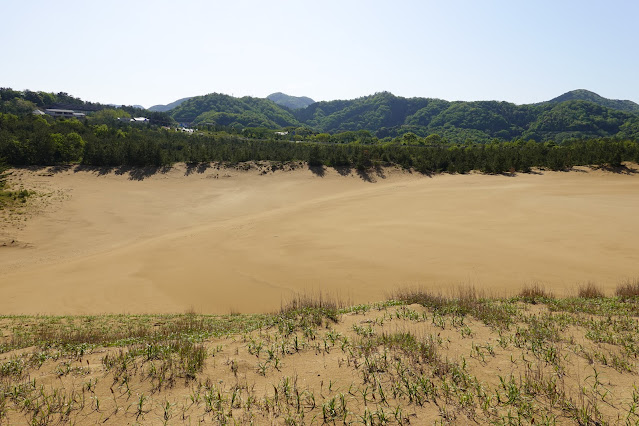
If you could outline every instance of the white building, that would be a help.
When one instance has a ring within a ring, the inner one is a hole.
[[[45,113],[53,117],[72,118],[84,118],[86,114],[82,113],[76,112],[72,110],[58,109],[47,109],[46,108]]]

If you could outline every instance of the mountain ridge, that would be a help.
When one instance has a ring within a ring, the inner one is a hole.
[[[248,97],[237,98],[217,93],[192,98],[169,112],[176,121],[240,128],[251,127],[279,128],[286,127],[303,127],[315,133],[336,133],[366,131],[381,139],[388,137],[394,138],[410,132],[420,136],[435,134],[455,142],[525,139],[562,141],[570,138],[602,137],[639,137],[639,114],[609,107],[610,105],[628,107],[626,101],[620,104],[592,93],[570,92],[561,96],[574,98],[567,100],[556,99],[542,103],[518,105],[503,101],[449,101],[431,98],[407,98],[396,96],[389,92],[380,92],[351,100],[322,101],[313,103],[304,108],[293,110],[280,106],[268,99]]]
[[[626,112],[630,112],[639,114],[639,104],[629,100],[625,100],[611,99],[603,97],[594,92],[584,89],[577,89],[565,93],[557,97],[545,102],[546,103],[559,103],[572,100],[579,100],[588,101],[610,108]]]
[[[180,105],[184,102],[192,98],[193,97],[186,97],[177,100],[168,104],[162,105],[162,104],[149,107],[148,110],[151,111],[166,112]]]
[[[216,129],[232,128],[236,131],[248,128],[278,129],[287,128],[291,135],[301,132],[305,134],[365,132],[368,138],[391,139],[410,133],[423,137],[435,135],[451,142],[465,143],[470,142],[485,143],[493,141],[529,140],[561,142],[572,139],[596,138],[639,139],[639,111],[639,106],[633,102],[608,99],[581,88],[541,103],[520,105],[503,101],[449,101],[432,98],[404,98],[385,91],[354,99],[313,102],[306,107],[292,110],[269,99],[246,96],[239,98],[219,93],[183,98],[173,103],[180,103],[166,113],[131,109],[130,114],[163,114],[167,117],[155,117],[154,121],[168,123],[173,120],[181,123],[212,126]],[[45,105],[51,100],[82,104],[88,103],[62,93],[55,95],[42,92],[19,92],[8,89],[0,89],[0,112],[28,114],[38,105]]]
[[[308,97],[304,96],[300,97],[288,95],[281,92],[277,92],[269,95],[265,98],[272,101],[281,106],[287,107],[292,110],[299,109],[303,109],[316,102],[314,100]]]

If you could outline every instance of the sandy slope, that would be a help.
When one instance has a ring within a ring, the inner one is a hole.
[[[12,180],[27,187],[67,194],[66,200],[48,205],[23,228],[3,230],[20,243],[0,248],[0,312],[73,314],[111,312],[181,312],[189,308],[208,313],[264,311],[278,308],[283,299],[298,291],[322,291],[338,294],[354,303],[379,300],[396,286],[423,285],[444,290],[463,282],[498,293],[518,291],[523,284],[537,280],[561,295],[574,290],[579,282],[594,280],[611,293],[621,279],[639,276],[639,251],[636,247],[639,230],[639,176],[596,171],[533,174],[515,176],[443,175],[430,178],[388,169],[371,184],[355,174],[343,177],[330,168],[322,178],[307,170],[281,171],[261,175],[255,170],[244,172],[212,169],[187,175],[184,165],[165,173],[159,173],[139,182],[126,175],[68,170],[50,175],[41,171],[15,171]]]

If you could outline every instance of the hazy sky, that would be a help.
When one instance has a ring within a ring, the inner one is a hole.
[[[23,90],[63,91],[83,99],[106,103],[151,105],[168,103],[179,98],[216,92],[263,97],[277,91],[318,100],[349,99],[387,90],[401,96],[435,97],[450,100],[506,100],[520,104],[547,100],[572,89],[585,88],[610,98],[639,100],[639,2],[634,0],[580,1],[543,0],[467,1],[346,1],[187,0],[173,1],[56,1],[0,0],[2,54],[0,86]]]

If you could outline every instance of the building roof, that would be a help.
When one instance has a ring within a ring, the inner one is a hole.
[[[64,109],[82,111],[97,111],[105,108],[96,105],[78,104],[69,104],[59,103],[56,103],[48,105],[49,108],[60,109]]]
[[[71,110],[59,109],[46,109],[46,112],[66,113],[70,113],[72,114],[76,111]]]

